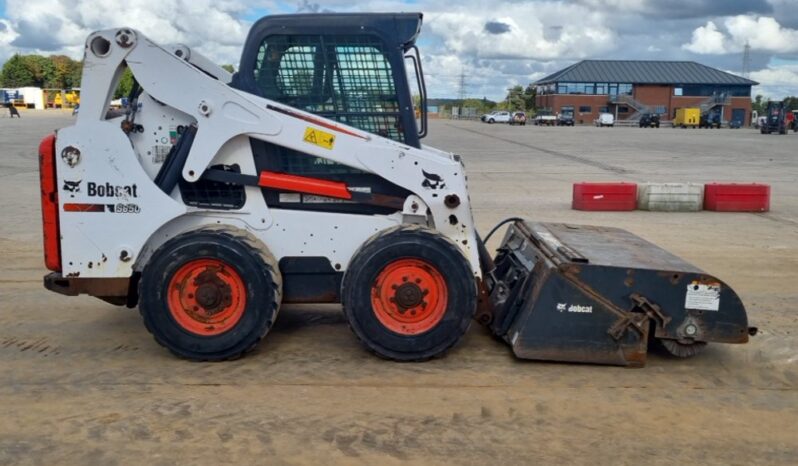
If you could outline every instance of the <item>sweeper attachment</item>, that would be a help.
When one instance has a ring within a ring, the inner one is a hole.
[[[488,320],[491,331],[511,345],[516,356],[527,359],[586,362],[638,366],[645,364],[649,343],[656,340],[670,353],[678,357],[693,356],[709,342],[744,343],[755,330],[748,327],[745,310],[738,296],[725,283],[662,249],[624,230],[604,227],[535,223],[517,220],[509,228],[495,260],[495,269],[489,274],[490,296],[493,312]]]
[[[86,41],[80,112],[75,124],[46,137],[40,147],[43,230],[47,289],[68,295],[89,294],[118,305],[137,306],[155,340],[177,355],[194,360],[222,360],[238,357],[254,347],[269,332],[283,303],[341,303],[351,329],[366,348],[383,357],[401,361],[420,361],[441,355],[460,340],[475,317],[508,342],[519,357],[563,361],[642,365],[652,338],[678,357],[693,355],[708,341],[743,343],[750,334],[742,304],[726,284],[622,230],[514,222],[494,259],[487,251],[474,226],[464,164],[459,156],[420,144],[427,131],[425,84],[415,40],[422,26],[420,13],[272,15],[255,23],[246,41],[238,72],[232,75],[186,45],[160,46],[136,30],[123,28],[94,32]],[[108,112],[110,100],[126,68],[135,80],[123,112]]]

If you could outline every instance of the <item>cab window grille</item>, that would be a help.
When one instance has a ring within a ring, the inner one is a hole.
[[[368,132],[404,143],[404,134],[400,122],[401,113],[396,91],[392,68],[385,53],[382,41],[377,36],[311,35],[289,36],[273,35],[266,38],[260,46],[255,71],[255,79],[261,92],[264,97],[350,125]]]
[[[181,177],[179,184],[182,198],[186,205],[196,207],[214,209],[235,210],[240,209],[245,205],[246,199],[245,190],[244,186],[228,183],[201,179],[195,182],[188,182]],[[239,165],[215,165],[210,167],[211,169],[229,171],[237,173],[241,172]]]

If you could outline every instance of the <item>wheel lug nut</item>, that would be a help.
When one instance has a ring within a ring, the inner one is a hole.
[[[194,297],[195,296],[191,293],[190,293],[186,296],[190,299],[193,299]]]
[[[426,296],[429,292],[429,290],[428,289],[424,289],[422,293],[423,296]]]
[[[416,278],[415,281],[416,284],[420,284],[421,283],[421,279],[420,278]]]
[[[403,282],[407,282],[408,281],[408,277],[407,276],[403,276],[405,277],[402,277]]]
[[[391,288],[395,290],[399,287],[395,284],[394,284],[390,286],[392,287]]]
[[[416,311],[414,310],[415,311],[411,311],[411,315],[416,315]]]

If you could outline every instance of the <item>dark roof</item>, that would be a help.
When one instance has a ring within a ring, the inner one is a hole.
[[[608,82],[640,84],[713,84],[736,85],[757,85],[757,82],[729,73],[691,61],[646,61],[624,60],[583,60],[539,80],[535,84],[545,84],[557,82]]]

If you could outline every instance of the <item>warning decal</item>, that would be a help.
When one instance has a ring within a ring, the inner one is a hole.
[[[305,131],[303,139],[304,141],[321,147],[327,149],[332,149],[334,144],[335,137],[333,134],[311,127],[307,127]]]
[[[718,311],[719,309],[721,286],[719,283],[709,283],[707,284],[696,282],[687,285],[687,290],[685,300],[685,308],[688,309],[712,311]]]

